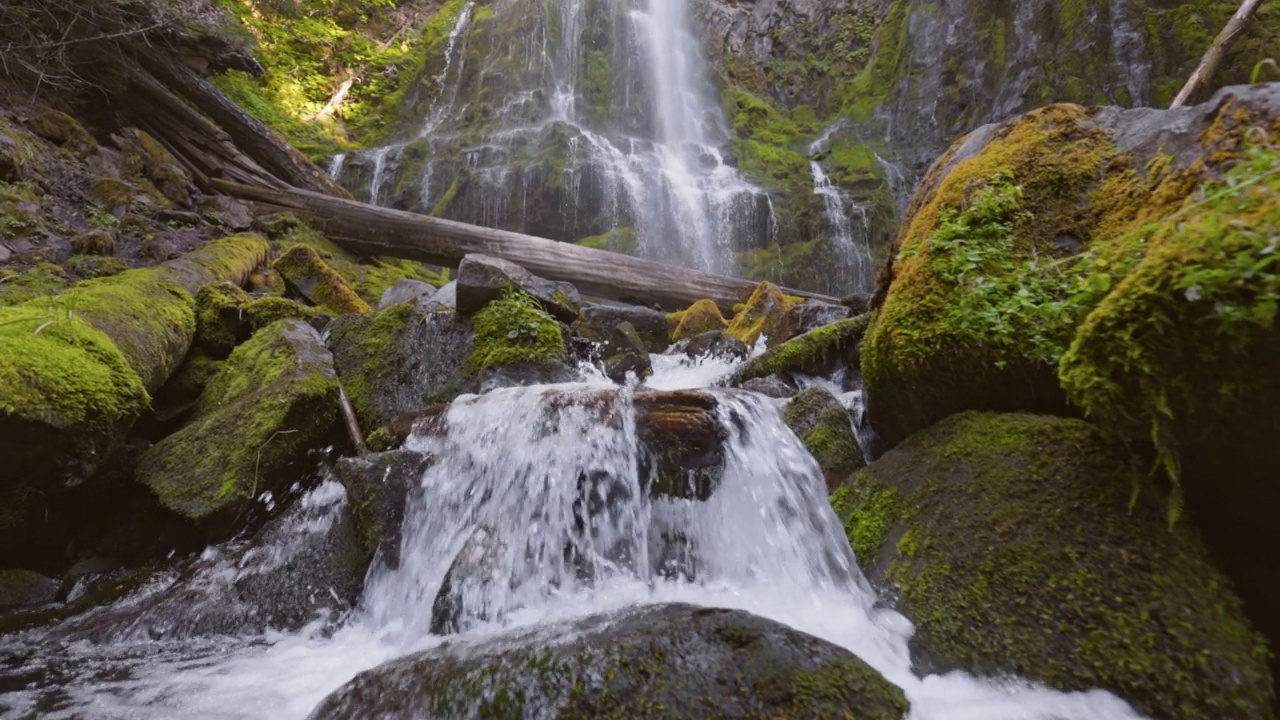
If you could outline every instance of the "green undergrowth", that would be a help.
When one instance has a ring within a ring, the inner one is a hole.
[[[478,375],[491,368],[526,364],[547,368],[565,360],[566,356],[565,344],[559,323],[545,311],[535,298],[521,291],[509,289],[476,313],[473,319],[474,347],[464,362],[467,372],[472,375]]]

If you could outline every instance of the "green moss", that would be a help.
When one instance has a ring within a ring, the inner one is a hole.
[[[429,283],[436,287],[440,287],[447,282],[442,275],[417,262],[392,258],[374,258],[371,263],[360,266],[360,278],[352,285],[358,295],[369,304],[376,305],[386,290],[402,280],[411,279]]]
[[[247,327],[242,321],[243,308],[253,299],[235,283],[223,282],[209,284],[202,287],[196,292],[196,331],[194,344],[211,357],[219,359],[226,358],[237,345],[247,338]]]
[[[1166,528],[1162,504],[1152,490],[1134,503],[1131,491],[1132,471],[1124,449],[1085,422],[1060,418],[963,413],[919,433],[872,465],[832,498],[863,563],[874,583],[898,589],[904,610],[916,625],[912,652],[931,672],[957,667],[983,675],[1015,674],[1062,690],[1108,689],[1150,716],[1209,720],[1224,717],[1269,717],[1273,688],[1265,666],[1267,649],[1242,616],[1240,604],[1192,531]]]
[[[315,309],[281,297],[265,297],[249,301],[243,308],[243,313],[251,328],[256,331],[265,327],[277,321],[289,319],[309,322],[320,316],[320,312]]]
[[[763,354],[743,365],[734,373],[732,381],[736,386],[748,380],[778,373],[791,372],[818,374],[824,372],[840,358],[856,358],[857,348],[871,321],[870,314],[842,320],[818,328],[770,349]]]
[[[217,524],[219,532],[228,530],[227,522],[262,491],[278,491],[283,483],[292,482],[306,453],[329,439],[337,423],[338,381],[314,331],[295,321],[282,321],[265,328],[235,350],[203,390],[194,420],[147,451],[140,461],[138,477],[154,491],[164,506],[194,521]]]
[[[686,310],[668,315],[668,322],[672,329],[671,336],[672,341],[678,341],[707,332],[718,330],[727,330],[729,325],[722,315],[719,308],[713,300],[705,299],[696,302]]]
[[[39,298],[53,298],[68,284],[64,269],[52,263],[42,262],[30,266],[16,265],[0,266],[0,306],[18,304]]]
[[[542,308],[536,299],[521,291],[509,290],[476,313],[473,320],[475,343],[465,362],[467,372],[474,376],[496,367],[526,364],[547,368],[565,360],[566,354],[563,336],[558,322]]]
[[[280,273],[291,287],[323,310],[334,315],[340,315],[349,313],[364,314],[370,311],[369,305],[359,297],[343,277],[323,260],[310,245],[295,245],[273,263],[273,267]]]
[[[579,240],[577,244],[586,247],[630,255],[635,253],[637,240],[633,228],[628,226],[613,229],[601,235],[587,237]]]
[[[803,302],[803,298],[787,295],[779,288],[765,280],[759,284],[743,308],[737,312],[725,332],[749,345],[754,344],[759,337],[772,335],[776,333],[786,314],[795,307]]]
[[[66,265],[68,270],[83,279],[93,279],[118,275],[128,270],[128,266],[123,260],[113,257],[105,257],[94,255],[75,255],[67,260]],[[0,305],[4,301],[0,299]]]
[[[432,209],[430,214],[435,217],[445,217],[458,193],[463,176],[459,173],[454,179],[445,193]]]
[[[805,446],[817,461],[832,488],[866,464],[853,431],[850,414],[828,391],[820,388],[810,388],[794,396],[785,407],[783,415],[784,422],[799,436]]]

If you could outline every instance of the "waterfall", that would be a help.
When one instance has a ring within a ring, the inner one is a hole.
[[[628,226],[634,233],[636,254],[674,264],[727,273],[735,269],[734,251],[768,244],[774,225],[768,195],[748,182],[723,154],[730,135],[684,2],[655,0],[647,4],[616,0],[534,2],[530,0],[496,0],[483,15],[471,3],[461,4],[451,32],[441,44],[424,97],[414,107],[419,116],[390,153],[402,161],[388,163],[388,147],[360,152],[373,166],[369,197],[382,204],[574,242]],[[342,179],[350,188],[362,185],[349,161]],[[423,162],[408,161],[413,146],[422,146]],[[420,187],[418,193],[388,192],[389,188]],[[519,16],[528,21],[513,25],[496,19]]]
[[[849,201],[839,187],[835,186],[817,161],[811,161],[810,166],[814,179],[815,193],[823,198],[825,213],[831,234],[831,240],[842,277],[853,278],[853,292],[870,293],[875,269],[867,238],[867,221],[865,209]],[[855,237],[852,219],[856,216],[861,226],[861,232]]]

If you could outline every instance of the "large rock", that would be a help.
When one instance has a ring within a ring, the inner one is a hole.
[[[862,362],[872,423],[887,447],[949,414],[967,409],[1066,413],[1069,406],[1059,378],[1059,362],[1082,328],[1099,326],[1085,319],[1142,285],[1139,272],[1161,256],[1173,256],[1205,234],[1202,221],[1187,231],[1182,221],[1213,216],[1228,223],[1247,214],[1267,225],[1257,190],[1252,210],[1230,208],[1232,200],[1220,199],[1212,208],[1200,205],[1203,196],[1212,195],[1222,172],[1244,156],[1250,127],[1280,127],[1280,85],[1225,89],[1206,105],[1172,110],[1098,108],[1056,105],[971,133],[937,161],[919,187],[892,266],[881,277],[875,319],[864,343]],[[1198,274],[1231,271],[1225,258],[1248,248],[1258,254],[1267,248],[1266,231],[1253,238],[1218,239],[1237,244],[1224,255],[1208,251],[1184,263],[1177,275],[1162,280],[1180,303],[1193,301],[1183,294]],[[1191,321],[1160,330],[1184,337],[1207,326]],[[1251,187],[1260,170],[1237,169],[1234,184]],[[1107,333],[1107,339],[1129,344],[1123,331]],[[1245,287],[1241,300],[1252,307],[1251,289]],[[1163,223],[1162,232],[1147,232],[1151,223]]]
[[[139,481],[152,489],[163,505],[217,536],[231,531],[235,522],[263,492],[278,493],[308,470],[310,452],[326,446],[334,439],[338,423],[338,383],[330,355],[314,328],[297,320],[281,320],[263,329],[233,352],[202,393],[194,419],[143,454],[137,475]]]
[[[1225,718],[1272,718],[1273,684],[1267,669],[1265,644],[1249,625],[1227,579],[1215,568],[1195,533],[1184,524],[1169,528],[1160,495],[1133,469],[1122,447],[1084,421],[1036,416],[963,413],[919,433],[865,469],[831,498],[848,531],[854,550],[870,580],[914,622],[913,658],[921,671],[964,670],[987,676],[1011,673],[1064,690],[1101,688],[1114,692],[1151,717],[1202,720]]]
[[[784,323],[784,318],[795,308],[803,303],[802,298],[786,295],[782,290],[772,283],[766,281],[759,284],[744,306],[737,310],[725,332],[749,345],[753,345],[762,336],[770,338],[778,334]]]
[[[354,607],[360,598],[369,558],[365,555],[343,487],[332,480],[296,500],[288,510],[261,528],[252,539],[208,549],[165,581],[158,579],[133,599],[68,622],[56,631],[60,639],[87,639],[98,643],[128,639],[167,640],[224,635],[260,634],[268,629],[295,631],[322,616],[335,623]]]
[[[497,637],[477,646],[455,644],[395,661],[363,673],[328,697],[309,717],[313,720],[338,720],[344,718],[494,717],[603,718],[691,718],[735,711],[741,717],[789,718],[795,720],[855,717],[861,720],[899,720],[907,710],[903,694],[848,651],[773,622],[736,611],[668,604]]]
[[[851,309],[843,305],[836,305],[814,300],[808,300],[789,308],[768,339],[768,346],[772,348],[801,335],[838,321],[851,317]]]
[[[457,272],[457,306],[460,311],[474,313],[512,289],[520,290],[537,299],[545,310],[562,322],[571,323],[577,319],[581,306],[581,300],[577,289],[570,283],[549,281],[538,277],[516,264],[500,258],[470,253],[462,259]]]
[[[663,313],[646,307],[629,305],[600,305],[587,303],[583,305],[578,320],[571,325],[575,335],[597,343],[606,342],[620,323],[627,322],[634,327],[649,353],[662,353],[670,346],[671,342],[667,318]]]
[[[865,466],[865,461],[853,429],[853,419],[850,412],[827,390],[815,386],[798,394],[786,404],[783,415],[784,420],[818,462],[830,490],[834,490],[853,473]]]
[[[433,462],[431,456],[404,449],[341,459],[336,465],[335,473],[345,488],[351,501],[351,510],[367,563],[378,557],[380,565],[393,570],[399,567],[402,524],[410,498],[420,489],[423,475]]]

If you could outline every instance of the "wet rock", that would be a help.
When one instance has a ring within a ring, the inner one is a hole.
[[[0,570],[0,608],[20,606],[43,605],[54,601],[60,593],[62,585],[59,581],[29,570],[20,569]]]
[[[832,496],[832,505],[848,530],[855,552],[869,579],[916,624],[911,656],[919,672],[960,669],[983,676],[1015,675],[1062,690],[1106,689],[1126,700],[1145,716],[1176,718],[1271,718],[1274,692],[1261,637],[1252,630],[1228,581],[1212,563],[1197,534],[1185,522],[1170,528],[1163,498],[1144,475],[1136,473],[1122,445],[1084,421],[1029,415],[999,415],[971,412],[955,415],[917,434],[863,470]]]
[[[865,461],[853,429],[853,418],[847,409],[827,390],[815,387],[805,390],[790,400],[784,410],[783,417],[788,427],[800,437],[805,446],[817,461],[827,482],[828,489],[833,491],[853,473],[865,466]]]
[[[313,328],[298,320],[283,320],[269,325],[233,351],[201,395],[194,418],[180,430],[160,441],[143,455],[137,474],[138,481],[152,489],[162,505],[201,527],[214,537],[226,535],[263,492],[277,493],[310,469],[309,453],[331,443],[338,430],[338,383],[330,354]]]
[[[577,319],[581,305],[580,297],[576,288],[569,283],[548,281],[538,277],[512,262],[499,258],[469,253],[460,263],[457,275],[457,306],[460,311],[470,313],[476,312],[511,288],[520,290],[537,299],[545,310],[560,321],[570,323]]]
[[[862,720],[899,720],[907,710],[903,694],[850,652],[779,624],[738,611],[666,604],[506,634],[475,644],[447,646],[397,660],[361,674],[328,697],[310,716],[311,720],[355,718],[482,717],[492,716],[579,718],[705,717],[709,709],[738,712],[741,717],[783,717],[799,720],[852,717]],[[476,693],[479,684],[489,691]]]
[[[608,341],[605,342],[600,352],[603,357],[603,367],[607,376],[615,382],[624,383],[629,375],[634,375],[638,380],[642,381],[652,374],[652,364],[645,343],[630,322],[624,321],[616,325]]]
[[[619,323],[628,322],[633,326],[649,353],[662,353],[671,345],[670,330],[666,316],[661,312],[640,306],[626,305],[600,305],[587,303],[583,305],[578,319],[573,323],[572,328],[575,335],[597,343],[606,343]]]
[[[771,348],[811,331],[851,316],[850,308],[843,305],[834,305],[814,300],[807,300],[788,310],[778,324],[775,333],[769,336],[768,345]]]
[[[869,315],[834,322],[799,336],[769,350],[739,367],[732,376],[731,383],[737,387],[751,379],[780,374],[828,375],[840,368],[858,368],[859,348],[870,321]]]
[[[483,607],[464,607],[465,598],[479,598],[492,591],[493,587],[504,580],[500,573],[502,556],[508,550],[503,541],[493,529],[482,525],[475,528],[451,565],[433,602],[430,629],[431,633],[441,635],[454,634],[468,630],[473,622],[486,622],[494,620]]]
[[[396,304],[412,301],[422,298],[428,298],[436,293],[436,288],[428,283],[419,280],[405,279],[397,282],[382,293],[377,307],[381,310]]]
[[[638,393],[634,399],[636,411],[636,433],[643,450],[641,474],[650,484],[650,493],[655,496],[689,497],[704,500],[710,497],[722,478],[724,461],[724,443],[729,436],[716,415],[717,401],[708,393],[693,391]]]
[[[789,398],[797,393],[798,389],[793,382],[783,375],[775,374],[760,378],[753,378],[740,384],[742,389],[758,393],[776,399]]]
[[[746,344],[720,330],[712,330],[677,342],[668,349],[667,355],[683,354],[691,358],[715,357],[733,360],[746,358],[750,354],[750,350]]]
[[[736,312],[726,331],[730,335],[751,346],[762,336],[771,338],[779,333],[785,317],[790,311],[803,302],[801,298],[787,295],[782,290],[772,283],[766,281],[760,283],[745,305]]]
[[[671,329],[670,338],[676,342],[702,334],[714,331],[726,331],[729,326],[715,302],[705,298],[696,302],[685,310],[668,315],[668,324]]]
[[[115,253],[116,245],[116,232],[108,228],[97,228],[75,235],[71,240],[72,249],[75,253],[85,255],[98,255],[109,256]]]
[[[367,562],[372,561],[376,554],[381,565],[394,571],[400,564],[401,531],[407,505],[411,496],[420,491],[422,477],[433,461],[429,456],[409,450],[395,450],[362,456],[341,459],[335,467],[335,473],[345,488],[350,499],[350,508]]]
[[[130,639],[171,640],[207,636],[260,634],[268,629],[296,630],[322,616],[333,622],[351,610],[359,600],[368,562],[342,486],[331,481],[298,499],[282,514],[262,527],[250,540],[210,548],[176,572],[156,577],[146,589],[127,601],[64,624],[56,634],[67,641],[85,639],[99,643]]]
[[[370,308],[339,273],[327,264],[315,249],[306,245],[295,245],[272,264],[284,279],[289,289],[329,314],[337,316],[348,314],[364,314],[370,312]]]
[[[467,373],[466,362],[474,347],[472,320],[453,311],[434,311],[426,308],[435,298],[419,302],[398,304],[363,317],[350,316],[337,319],[331,327],[329,338],[338,372],[363,427],[375,428],[387,424],[395,417],[476,389],[477,378]]]

